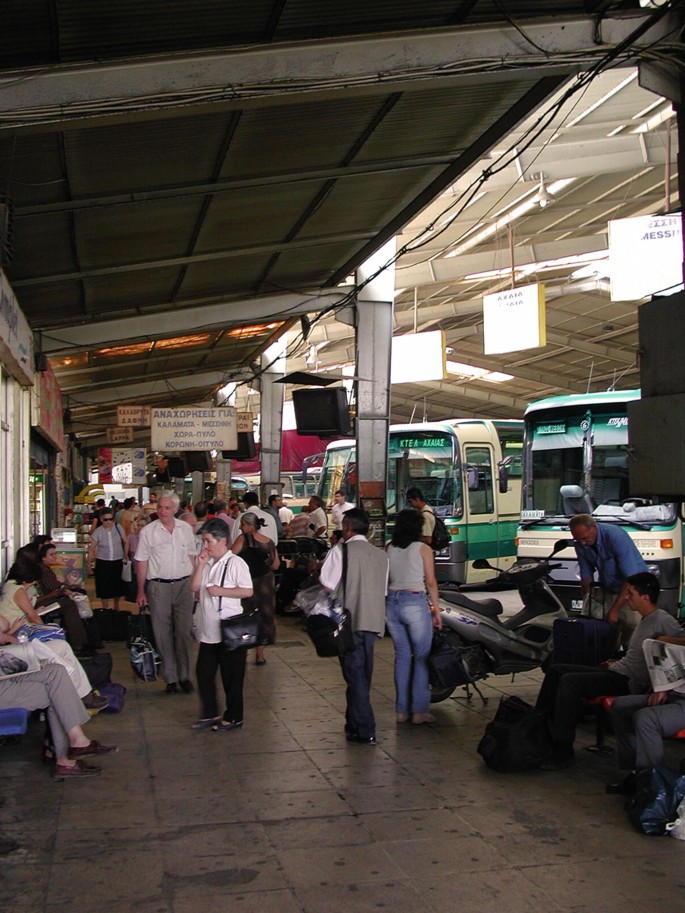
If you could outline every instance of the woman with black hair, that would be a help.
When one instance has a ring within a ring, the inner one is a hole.
[[[276,638],[275,611],[275,582],[274,571],[280,566],[280,560],[273,541],[259,530],[266,521],[249,510],[240,517],[241,533],[232,546],[232,551],[243,559],[249,567],[254,589],[253,597],[244,603],[244,607],[247,612],[257,608],[260,614],[266,641],[270,644],[274,643]],[[264,648],[261,644],[256,650],[255,665],[265,665]]]
[[[395,649],[394,677],[395,681],[397,723],[405,723],[411,718],[413,724],[431,723],[435,720],[429,712],[430,692],[427,661],[432,641],[432,628],[442,626],[438,609],[438,591],[434,568],[433,551],[422,541],[423,516],[418,510],[404,509],[398,513],[390,544],[386,547],[389,563],[389,582],[386,603],[386,621]]]
[[[201,716],[191,727],[196,730],[211,729],[217,732],[229,732],[243,725],[243,687],[247,650],[227,651],[222,642],[220,620],[242,614],[241,599],[250,597],[254,591],[247,564],[230,551],[230,530],[224,520],[214,519],[204,524],[201,531],[202,545],[191,579],[190,588],[197,596],[198,601],[194,623],[199,646],[196,668],[196,674],[201,707]],[[219,669],[225,694],[225,709],[222,717],[218,712],[216,681],[216,671]]]

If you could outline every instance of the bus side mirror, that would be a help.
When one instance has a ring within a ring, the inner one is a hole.
[[[499,491],[502,495],[508,491],[508,472],[506,467],[502,465],[498,466],[498,475]]]
[[[498,478],[499,492],[504,495],[508,490],[508,468],[514,460],[513,456],[509,456],[498,462]]]

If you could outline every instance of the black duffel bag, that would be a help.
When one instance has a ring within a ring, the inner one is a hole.
[[[552,743],[547,714],[515,696],[503,696],[501,700],[495,717],[486,727],[484,734],[477,748],[478,753],[482,756],[487,766],[499,772],[513,772],[539,768],[552,754]]]
[[[463,650],[450,644],[446,632],[441,629],[434,629],[431,649],[428,659],[429,682],[433,689],[442,690],[472,683],[474,680],[464,662]]]

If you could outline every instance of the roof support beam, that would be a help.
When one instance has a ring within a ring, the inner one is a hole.
[[[223,302],[202,306],[179,309],[117,320],[93,322],[74,327],[40,332],[39,349],[44,355],[53,356],[88,350],[118,343],[129,343],[142,339],[166,338],[231,325],[244,325],[258,321],[286,319],[298,314],[314,313],[334,307],[347,297],[346,292],[331,291],[327,293],[296,294]]]
[[[219,106],[225,110],[278,103],[328,96],[337,91],[377,91],[380,84],[390,91],[476,78],[520,78],[523,67],[546,73],[568,74],[626,40],[650,17],[638,11],[631,15],[601,20],[601,44],[597,40],[597,22],[592,16],[525,22],[525,40],[519,29],[503,21],[488,27],[458,27],[406,32],[375,38],[361,37],[233,49],[225,52],[137,59],[121,63],[64,65],[6,72],[0,80],[0,128],[14,131],[31,128],[64,130],[70,123],[81,127],[140,115],[177,116]],[[672,16],[652,14],[657,23],[638,39],[643,47],[666,35]]]

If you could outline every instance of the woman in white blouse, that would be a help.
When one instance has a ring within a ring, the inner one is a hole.
[[[128,557],[128,545],[126,532],[120,524],[114,522],[114,515],[112,509],[103,509],[100,518],[100,523],[92,534],[87,563],[87,571],[93,570],[95,578],[96,596],[102,600],[102,608],[109,609],[109,600],[113,599],[113,608],[118,611],[120,598],[125,595],[127,586],[122,579],[123,559]]]
[[[203,546],[190,582],[190,588],[199,597],[194,621],[199,647],[196,668],[197,685],[201,704],[201,716],[191,727],[196,730],[207,729],[217,732],[229,732],[243,725],[243,688],[247,651],[242,649],[233,651],[226,650],[221,639],[221,620],[242,613],[241,599],[252,597],[253,589],[249,568],[245,562],[230,550],[231,533],[224,520],[214,519],[204,524],[201,531]],[[223,717],[218,714],[216,683],[216,669],[220,670],[226,701]]]

